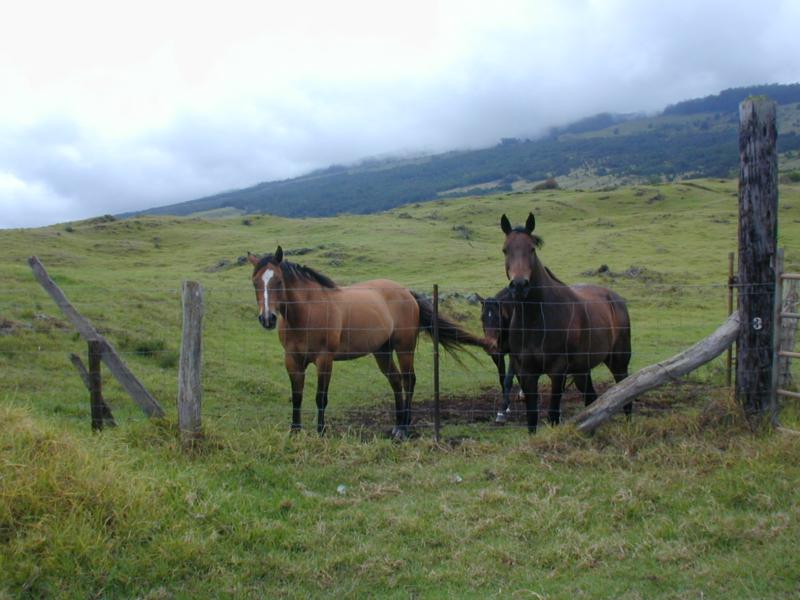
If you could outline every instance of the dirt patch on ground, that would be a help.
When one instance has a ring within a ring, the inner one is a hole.
[[[710,385],[691,382],[677,382],[644,394],[634,402],[634,415],[653,416],[683,410],[689,407],[705,407],[717,389]],[[443,394],[440,403],[441,426],[480,424],[495,426],[495,417],[501,405],[500,387],[496,389],[484,389],[474,396],[452,395]],[[336,426],[361,430],[370,434],[389,434],[394,423],[394,412],[390,409],[365,408],[348,410],[345,414],[335,415]],[[434,422],[434,406],[432,401],[414,402],[412,409],[412,435],[418,435],[427,430],[432,430]],[[582,396],[571,382],[561,399],[562,419],[568,419],[579,413],[584,407]],[[516,385],[512,391],[511,412],[507,419],[507,425],[524,426],[526,422],[525,403],[517,398],[519,389]],[[540,386],[540,421],[547,419],[550,386],[548,382]],[[596,383],[595,387],[599,396],[610,387],[611,383]]]

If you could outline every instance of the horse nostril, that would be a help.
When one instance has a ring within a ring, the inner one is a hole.
[[[510,282],[509,287],[513,297],[518,298],[523,295],[523,294],[529,285],[529,279],[521,277],[517,277]]]

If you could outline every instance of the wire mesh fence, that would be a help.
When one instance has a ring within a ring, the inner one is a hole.
[[[290,378],[286,368],[286,357],[310,352],[298,346],[283,348],[278,331],[265,330],[258,320],[259,309],[251,287],[246,281],[243,285],[205,285],[203,420],[209,426],[245,428],[273,422],[288,428],[292,419]],[[6,399],[23,401],[57,417],[90,420],[86,390],[68,362],[70,352],[85,356],[87,346],[44,295],[26,301],[0,290],[0,361],[4,375],[2,389]],[[78,310],[94,323],[168,412],[174,415],[181,322],[180,287],[114,287],[63,286]],[[374,309],[368,297],[348,304],[345,316],[330,298],[315,301],[329,320],[301,329],[301,336],[324,340],[337,334],[348,350],[333,363],[326,414],[329,427],[380,434],[391,428],[395,420],[395,398],[388,379],[367,347],[386,337],[387,325],[365,326],[356,316]],[[613,281],[605,282],[628,298],[632,337],[631,373],[672,356],[713,331],[726,316],[727,285],[686,285]],[[445,427],[489,427],[503,404],[499,374],[488,354],[479,347],[441,353],[440,375],[442,422]],[[710,396],[725,389],[725,360],[719,357],[673,388],[673,393],[651,393],[636,404],[634,414],[659,414]],[[429,336],[423,333],[414,345],[413,363],[416,380],[411,416],[413,429],[423,434],[433,426],[433,354]],[[480,299],[496,295],[503,287],[481,285],[469,290],[440,287],[441,314],[475,336],[482,337]],[[113,379],[105,376],[104,394],[120,423],[144,418]],[[316,368],[312,363],[306,370],[301,419],[310,430],[316,422]],[[584,399],[570,380],[563,398],[562,416],[568,417],[580,412]],[[600,394],[614,381],[602,363],[591,373]],[[524,403],[515,399],[507,422],[511,426],[525,424]],[[546,414],[550,384],[547,377],[540,378],[541,414]],[[605,323],[581,331],[583,337],[607,336],[611,328]],[[740,294],[769,293],[768,284],[738,288]],[[411,286],[423,300],[430,295],[432,285],[421,282]],[[391,311],[407,311],[406,300],[389,301]],[[382,292],[381,283],[363,284],[362,292]],[[290,320],[297,305],[287,301],[281,310]],[[585,304],[561,307],[576,312],[589,310]],[[402,335],[419,325],[401,325],[395,335]],[[563,335],[563,327],[537,333]],[[353,345],[354,338],[370,340],[368,345]],[[349,330],[330,319],[354,323]],[[510,396],[516,398],[519,390],[516,384]]]

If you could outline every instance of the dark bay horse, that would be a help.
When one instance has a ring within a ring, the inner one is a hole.
[[[509,328],[509,345],[511,360],[525,396],[528,430],[534,432],[538,422],[538,381],[541,375],[549,375],[552,386],[548,416],[550,423],[555,424],[560,421],[560,403],[567,376],[572,375],[588,406],[598,397],[591,382],[591,369],[601,363],[606,364],[617,383],[627,377],[631,354],[630,321],[625,302],[619,295],[605,288],[593,285],[568,286],[553,275],[539,260],[536,251],[542,244],[542,239],[533,234],[536,221],[531,212],[524,227],[513,228],[505,214],[501,219],[501,228],[506,237],[503,247],[506,273],[514,306],[513,314]],[[632,404],[625,405],[625,414],[630,415]]]
[[[285,351],[285,366],[291,382],[292,398],[292,430],[301,429],[301,407],[306,368],[313,363],[317,372],[317,431],[323,433],[325,426],[324,415],[328,400],[328,389],[334,361],[347,360],[373,354],[378,365],[387,378],[395,396],[396,424],[392,433],[397,440],[408,437],[411,420],[411,407],[416,379],[414,371],[414,354],[420,329],[431,332],[433,308],[430,302],[392,280],[380,279],[340,287],[324,275],[310,268],[283,260],[283,249],[279,245],[275,254],[259,257],[248,253],[248,260],[254,267],[252,278],[259,310],[258,319],[264,328],[273,329],[277,326],[280,341]],[[449,351],[470,346],[485,348],[485,341],[463,330],[451,320],[438,315],[439,342]],[[392,354],[397,354],[398,369]]]
[[[505,358],[510,352],[508,335],[514,306],[509,288],[505,287],[492,297],[484,298],[478,296],[482,308],[481,313],[481,322],[487,346],[486,350],[496,365],[502,394],[502,405],[495,418],[495,423],[504,424],[507,420],[510,410],[510,392],[515,374],[514,365],[510,363],[507,371]]]

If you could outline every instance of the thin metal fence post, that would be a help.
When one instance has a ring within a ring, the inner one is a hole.
[[[440,441],[440,429],[441,425],[440,418],[440,399],[439,344],[438,317],[439,303],[438,284],[434,284],[433,289],[433,304],[432,327],[433,351],[433,363],[434,371],[433,375],[434,393],[434,436],[437,443]]]
[[[727,315],[729,316],[733,313],[734,307],[733,301],[734,299],[734,286],[735,282],[734,273],[734,253],[730,252],[728,255],[728,289],[727,293],[728,307]],[[729,389],[732,385],[733,346],[728,348],[726,356],[726,384]]]

